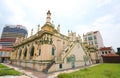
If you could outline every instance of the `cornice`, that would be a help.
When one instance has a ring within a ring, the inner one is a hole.
[[[34,35],[33,35],[28,38],[27,38],[21,42],[17,44],[18,43],[14,44],[14,46],[12,47],[16,48],[14,47],[19,47],[20,46],[31,42],[38,39],[44,35],[45,34],[49,34],[53,35],[53,32],[51,32],[46,30],[44,31],[40,31]]]

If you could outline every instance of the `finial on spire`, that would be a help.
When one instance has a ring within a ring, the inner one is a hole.
[[[60,24],[58,24],[58,27],[60,27]]]
[[[60,34],[60,23],[57,28],[57,30]]]
[[[31,30],[31,37],[33,34],[33,27]]]
[[[46,19],[46,23],[51,24],[50,19],[51,21],[51,15],[50,10],[48,10]]]
[[[50,10],[48,10],[47,15],[50,14],[51,16]]]
[[[68,32],[70,32],[69,29]]]
[[[38,24],[38,31],[40,31],[40,24]]]

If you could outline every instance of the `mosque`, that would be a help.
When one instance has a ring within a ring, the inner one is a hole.
[[[14,50],[12,51],[11,58],[11,64],[21,66],[27,68],[33,69],[38,71],[51,72],[62,70],[79,67],[81,66],[88,65],[95,63],[97,58],[96,56],[97,54],[96,50],[93,48],[90,50],[89,51],[87,46],[86,48],[86,43],[83,43],[81,38],[80,35],[76,36],[76,33],[75,33],[68,31],[68,36],[64,35],[60,33],[60,26],[59,24],[55,30],[55,26],[51,23],[51,12],[49,11],[47,12],[46,23],[40,28],[39,24],[37,33],[33,35],[33,29],[31,32],[31,36],[27,38],[25,35],[25,37],[17,38],[15,44],[12,46],[14,46]]]

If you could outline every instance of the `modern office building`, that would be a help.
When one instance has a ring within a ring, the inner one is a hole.
[[[83,39],[85,43],[86,41],[89,46],[91,44],[94,45],[94,48],[95,46],[98,50],[100,47],[104,47],[103,40],[101,35],[99,31],[92,31],[87,33],[84,35],[83,33]]]
[[[28,35],[27,29],[23,26],[21,25],[6,25],[3,29],[3,30],[0,41],[0,45],[3,47],[5,47],[12,48],[14,43],[15,43],[17,37],[26,36]]]
[[[28,35],[27,31],[25,27],[21,25],[6,25],[3,29],[3,30],[0,41],[0,62],[4,62],[9,60],[10,59],[10,55],[13,48],[13,44],[15,43],[17,37],[21,37],[26,36]]]

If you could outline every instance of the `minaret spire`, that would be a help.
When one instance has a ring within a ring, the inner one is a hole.
[[[33,29],[31,29],[31,37],[33,34]]]
[[[50,23],[51,19],[51,14],[49,9],[47,13],[46,22],[47,24],[51,24],[51,21]]]
[[[60,34],[60,23],[57,28],[57,30]]]
[[[40,24],[38,24],[38,33],[40,30]]]
[[[45,22],[44,26],[41,27],[41,30],[44,31],[45,30],[53,32],[54,30],[54,25],[51,21],[51,15],[50,10],[48,10],[46,20],[46,24]]]

